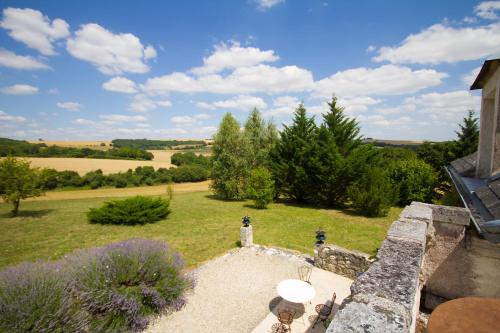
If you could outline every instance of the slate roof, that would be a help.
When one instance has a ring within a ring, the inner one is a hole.
[[[484,62],[482,67],[479,73],[474,82],[470,88],[471,90],[482,89],[484,85],[488,80],[494,73],[500,65],[500,59],[491,59],[493,60],[488,60]]]
[[[455,160],[446,168],[465,205],[470,210],[473,223],[479,233],[485,238],[495,243],[500,243],[500,234],[491,233],[485,229],[485,223],[494,220],[500,220],[500,173],[485,179],[475,178],[475,166],[478,154],[474,153],[459,159]]]

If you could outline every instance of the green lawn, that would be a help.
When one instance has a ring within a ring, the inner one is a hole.
[[[318,209],[285,204],[271,204],[267,210],[256,210],[251,207],[251,202],[229,202],[213,199],[209,192],[177,193],[171,204],[172,212],[168,218],[153,224],[141,226],[105,226],[88,224],[85,213],[90,207],[99,207],[106,199],[101,198],[54,201],[36,201],[22,202],[20,208],[20,216],[15,218],[9,217],[10,206],[0,202],[0,268],[27,260],[57,258],[76,249],[98,246],[135,237],[161,239],[167,242],[184,256],[189,267],[193,267],[238,245],[241,217],[247,214],[251,217],[254,230],[254,242],[258,244],[281,247],[312,254],[315,232],[321,226],[326,232],[327,242],[348,248],[374,254],[385,236],[388,228],[400,213],[400,208],[392,208],[388,217],[380,218],[367,218],[355,215],[348,211]]]

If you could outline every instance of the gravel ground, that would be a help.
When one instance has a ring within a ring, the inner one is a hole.
[[[216,332],[221,333],[250,332],[269,314],[270,306],[275,306],[276,284],[282,280],[289,278],[298,278],[298,267],[305,264],[305,258],[282,251],[257,247],[236,249],[223,256],[217,258],[200,267],[195,273],[197,277],[197,285],[191,294],[187,298],[187,304],[181,311],[160,318],[146,330],[147,333],[184,332]]]

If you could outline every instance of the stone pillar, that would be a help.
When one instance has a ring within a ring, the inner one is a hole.
[[[486,178],[490,176],[492,171],[494,155],[497,117],[497,113],[494,105],[495,103],[494,96],[484,96],[484,90],[483,92],[480,119],[480,132],[477,163],[476,174],[477,178]]]
[[[253,230],[251,225],[247,227],[241,227],[240,230],[240,238],[241,246],[244,247],[248,247],[253,245]]]

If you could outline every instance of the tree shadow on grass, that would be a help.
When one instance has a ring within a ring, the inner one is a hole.
[[[0,214],[0,217],[7,218],[22,217],[24,218],[28,217],[35,218],[39,218],[47,215],[54,211],[54,209],[43,209],[41,210],[20,210],[17,215],[18,216],[13,216],[11,212],[10,211],[5,213]]]
[[[249,204],[244,204],[244,207],[247,208],[248,208],[260,211],[264,211],[268,209],[267,207],[263,208],[260,208],[253,204],[247,203]]]
[[[242,202],[246,201],[244,199],[240,200],[230,199],[224,199],[217,196],[213,194],[212,194],[205,195],[206,198],[212,200],[214,200],[224,202]]]

